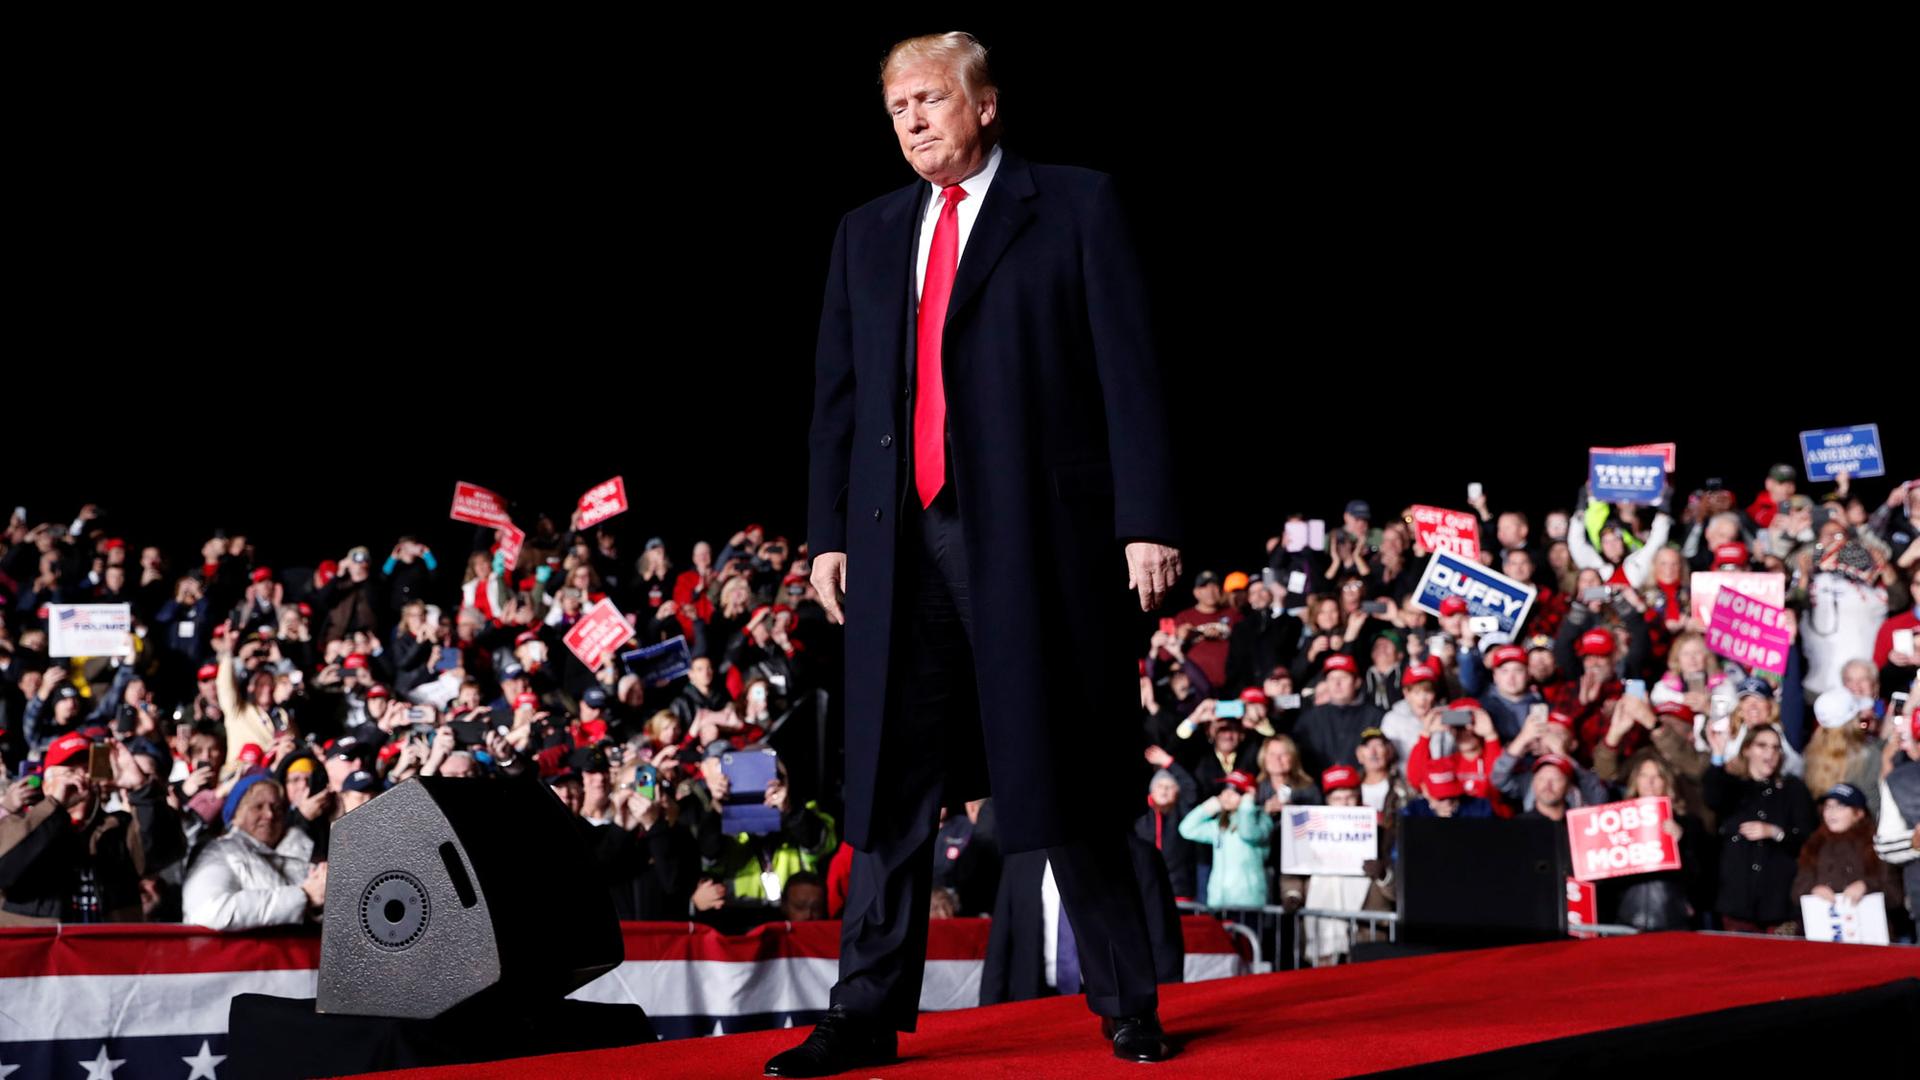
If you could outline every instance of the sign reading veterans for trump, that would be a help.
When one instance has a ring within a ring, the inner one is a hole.
[[[466,482],[457,482],[450,514],[452,519],[471,524],[495,528],[508,528],[512,525],[505,500],[495,492]]]
[[[1676,841],[1664,827],[1672,819],[1670,799],[1662,796],[1567,810],[1566,819],[1575,879],[1590,881],[1628,875],[1680,869],[1681,864]]]
[[[1786,625],[1783,608],[1744,595],[1724,585],[1716,593],[1707,632],[1707,644],[1712,651],[1748,668],[1761,670],[1785,677],[1786,657],[1794,637]]]
[[[1715,571],[1694,573],[1688,579],[1693,615],[1703,625],[1711,625],[1717,595],[1722,588],[1729,588],[1751,599],[1758,600],[1777,608],[1784,607],[1785,589],[1785,574],[1777,572]]]
[[[56,604],[49,607],[48,655],[52,657],[101,656],[131,656],[133,652],[130,604]]]
[[[579,518],[577,528],[589,528],[628,510],[629,506],[625,490],[623,477],[617,476],[595,486],[582,495],[578,501]]]
[[[1411,509],[1411,519],[1415,529],[1418,545],[1430,552],[1443,552],[1467,559],[1476,559],[1479,552],[1479,517],[1475,514],[1416,504]]]
[[[1885,476],[1885,467],[1878,424],[1865,424],[1845,428],[1805,431],[1799,434],[1808,481],[1832,481],[1843,472],[1855,479]]]
[[[1368,807],[1301,806],[1285,808],[1282,824],[1282,874],[1303,874],[1364,875],[1363,862],[1378,858],[1377,811]]]
[[[1635,453],[1593,448],[1590,452],[1590,474],[1589,491],[1592,497],[1603,502],[1650,505],[1659,502],[1665,493],[1666,474],[1664,456],[1659,453]]]
[[[1511,641],[1526,619],[1536,594],[1533,586],[1515,580],[1471,560],[1436,551],[1431,557],[1413,596],[1415,606],[1438,616],[1441,602],[1449,596],[1459,596],[1465,601],[1472,617],[1491,616],[1499,620],[1499,631]]]
[[[610,599],[603,599],[584,614],[565,635],[564,641],[576,657],[590,670],[597,671],[609,655],[635,634],[635,628],[619,611]]]

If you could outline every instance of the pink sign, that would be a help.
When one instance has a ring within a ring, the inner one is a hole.
[[[1467,559],[1477,559],[1479,551],[1479,517],[1471,512],[1459,512],[1431,506],[1416,505],[1411,508],[1411,516],[1419,546],[1429,552],[1441,552]]]
[[[629,509],[623,478],[617,476],[592,488],[580,497],[578,503],[579,515],[577,527],[582,529],[594,526]]]
[[[1662,796],[1569,810],[1565,816],[1576,878],[1581,881],[1592,881],[1621,876],[1679,869],[1681,865],[1676,840],[1663,829],[1672,816],[1669,798]]]
[[[1792,643],[1792,635],[1785,623],[1783,608],[1755,599],[1723,586],[1717,593],[1707,632],[1707,644],[1712,651],[1746,667],[1784,676],[1787,655]]]
[[[496,528],[511,527],[511,522],[504,499],[494,492],[470,483],[457,482],[450,514],[453,519],[471,524]]]
[[[507,573],[511,574],[517,564],[525,539],[525,532],[510,523],[497,530],[498,549],[503,558],[502,563]]]
[[[1716,596],[1722,588],[1730,588],[1750,598],[1757,599],[1778,607],[1784,606],[1785,594],[1785,574],[1777,572],[1715,571],[1694,573],[1688,579],[1693,615],[1703,627],[1710,624]]]
[[[623,617],[611,600],[603,599],[586,612],[565,635],[565,643],[584,666],[595,671],[605,662],[608,655],[626,642],[635,632],[633,625]]]
[[[1644,444],[1626,447],[1604,448],[1591,448],[1591,452],[1607,454],[1639,454],[1644,455],[1659,454],[1663,455],[1665,471],[1670,474],[1674,471],[1676,458],[1676,444],[1671,442],[1666,443]]]

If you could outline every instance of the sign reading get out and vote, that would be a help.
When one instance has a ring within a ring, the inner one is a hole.
[[[1716,593],[1707,632],[1707,644],[1712,651],[1746,667],[1784,676],[1788,651],[1793,640],[1786,625],[1782,607],[1746,596],[1729,587],[1722,587]]]
[[[1409,512],[1415,530],[1418,544],[1428,552],[1442,552],[1468,559],[1476,559],[1479,553],[1479,517],[1475,514],[1416,504]]]
[[[1670,799],[1664,797],[1638,799],[1567,811],[1566,819],[1575,879],[1590,881],[1628,875],[1679,869],[1681,865],[1676,840],[1663,829],[1672,816]]]

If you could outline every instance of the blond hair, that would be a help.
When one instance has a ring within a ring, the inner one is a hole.
[[[998,96],[998,88],[991,74],[986,47],[970,34],[960,30],[945,33],[922,35],[902,40],[891,47],[881,65],[879,79],[884,99],[886,83],[904,68],[922,62],[936,63],[957,74],[970,103],[976,104],[988,93]]]

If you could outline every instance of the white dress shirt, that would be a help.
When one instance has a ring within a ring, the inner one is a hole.
[[[966,245],[971,229],[1001,160],[1001,148],[996,142],[979,171],[961,181],[959,185],[967,194],[956,206],[958,241],[956,252],[956,268]],[[919,234],[915,278],[916,300],[923,285],[933,237],[940,213],[945,203],[940,186],[928,182],[932,189]]]

